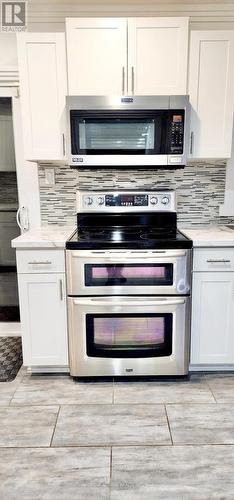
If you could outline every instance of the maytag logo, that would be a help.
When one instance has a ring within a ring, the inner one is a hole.
[[[72,162],[77,162],[75,163],[79,162],[79,163],[83,162],[83,158],[81,157],[79,158],[72,158]]]
[[[121,97],[121,102],[124,103],[133,103],[133,101],[134,101],[132,97],[123,97],[122,99]]]
[[[133,372],[133,369],[131,368],[127,368],[124,370],[128,373]]]

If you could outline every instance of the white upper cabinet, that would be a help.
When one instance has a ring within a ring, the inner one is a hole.
[[[69,95],[105,95],[114,94],[118,95],[127,92],[127,19],[101,18],[72,18],[66,20],[67,36],[68,69]]]
[[[175,18],[74,18],[66,20],[67,38],[68,67],[69,95],[151,95],[186,94],[187,72],[188,26],[188,18]]]
[[[137,95],[181,95],[186,94],[187,76],[188,27],[188,18],[185,17],[181,18],[158,18],[133,18],[128,20],[128,77],[129,87],[128,92]]]
[[[234,98],[234,31],[191,31],[190,50],[189,76],[188,91],[192,107],[191,112],[191,131],[190,154],[191,158],[226,158],[231,156],[232,132],[233,120]]]
[[[25,159],[32,160],[62,160],[66,157],[65,144],[65,98],[67,91],[66,55],[65,48],[65,36],[61,33],[28,33],[19,33],[17,40],[18,46],[18,53],[22,115]]]

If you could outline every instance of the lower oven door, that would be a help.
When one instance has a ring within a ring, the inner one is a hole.
[[[138,375],[183,375],[188,372],[189,322],[189,297],[179,297],[175,298],[165,297],[95,297],[91,298],[81,297],[74,298],[68,297],[69,321],[69,343],[70,371],[72,376],[115,376]]]
[[[190,250],[153,250],[149,251],[131,250],[105,251],[91,250],[67,250],[66,255],[67,277],[67,283],[68,295],[142,295],[146,294],[151,295],[170,295],[185,294],[189,293],[190,287]]]

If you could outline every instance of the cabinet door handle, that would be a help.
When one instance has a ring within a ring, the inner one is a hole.
[[[122,95],[124,95],[125,91],[125,68],[123,65],[122,70]]]
[[[194,138],[194,132],[191,132],[190,137],[190,153],[192,156],[193,152]]]
[[[209,259],[208,258],[207,263],[229,263],[232,262],[228,259]]]
[[[59,288],[60,296],[60,300],[63,301],[63,283],[61,278],[59,281]]]
[[[131,69],[132,77],[132,94],[134,94],[135,80],[134,82],[135,76],[134,71],[134,67],[133,65]]]
[[[63,154],[64,158],[66,156],[66,152],[65,141],[65,135],[63,132],[62,136],[62,140]]]

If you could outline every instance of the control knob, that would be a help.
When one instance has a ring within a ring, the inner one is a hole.
[[[158,202],[158,198],[156,196],[152,196],[150,199],[150,203],[153,205],[156,205]]]
[[[104,203],[104,197],[100,196],[99,198],[98,196],[98,205],[103,205]]]
[[[85,204],[88,205],[92,205],[93,201],[93,198],[89,196],[85,198]]]
[[[166,196],[164,196],[161,201],[162,204],[167,205],[169,202],[170,201],[168,197]]]

